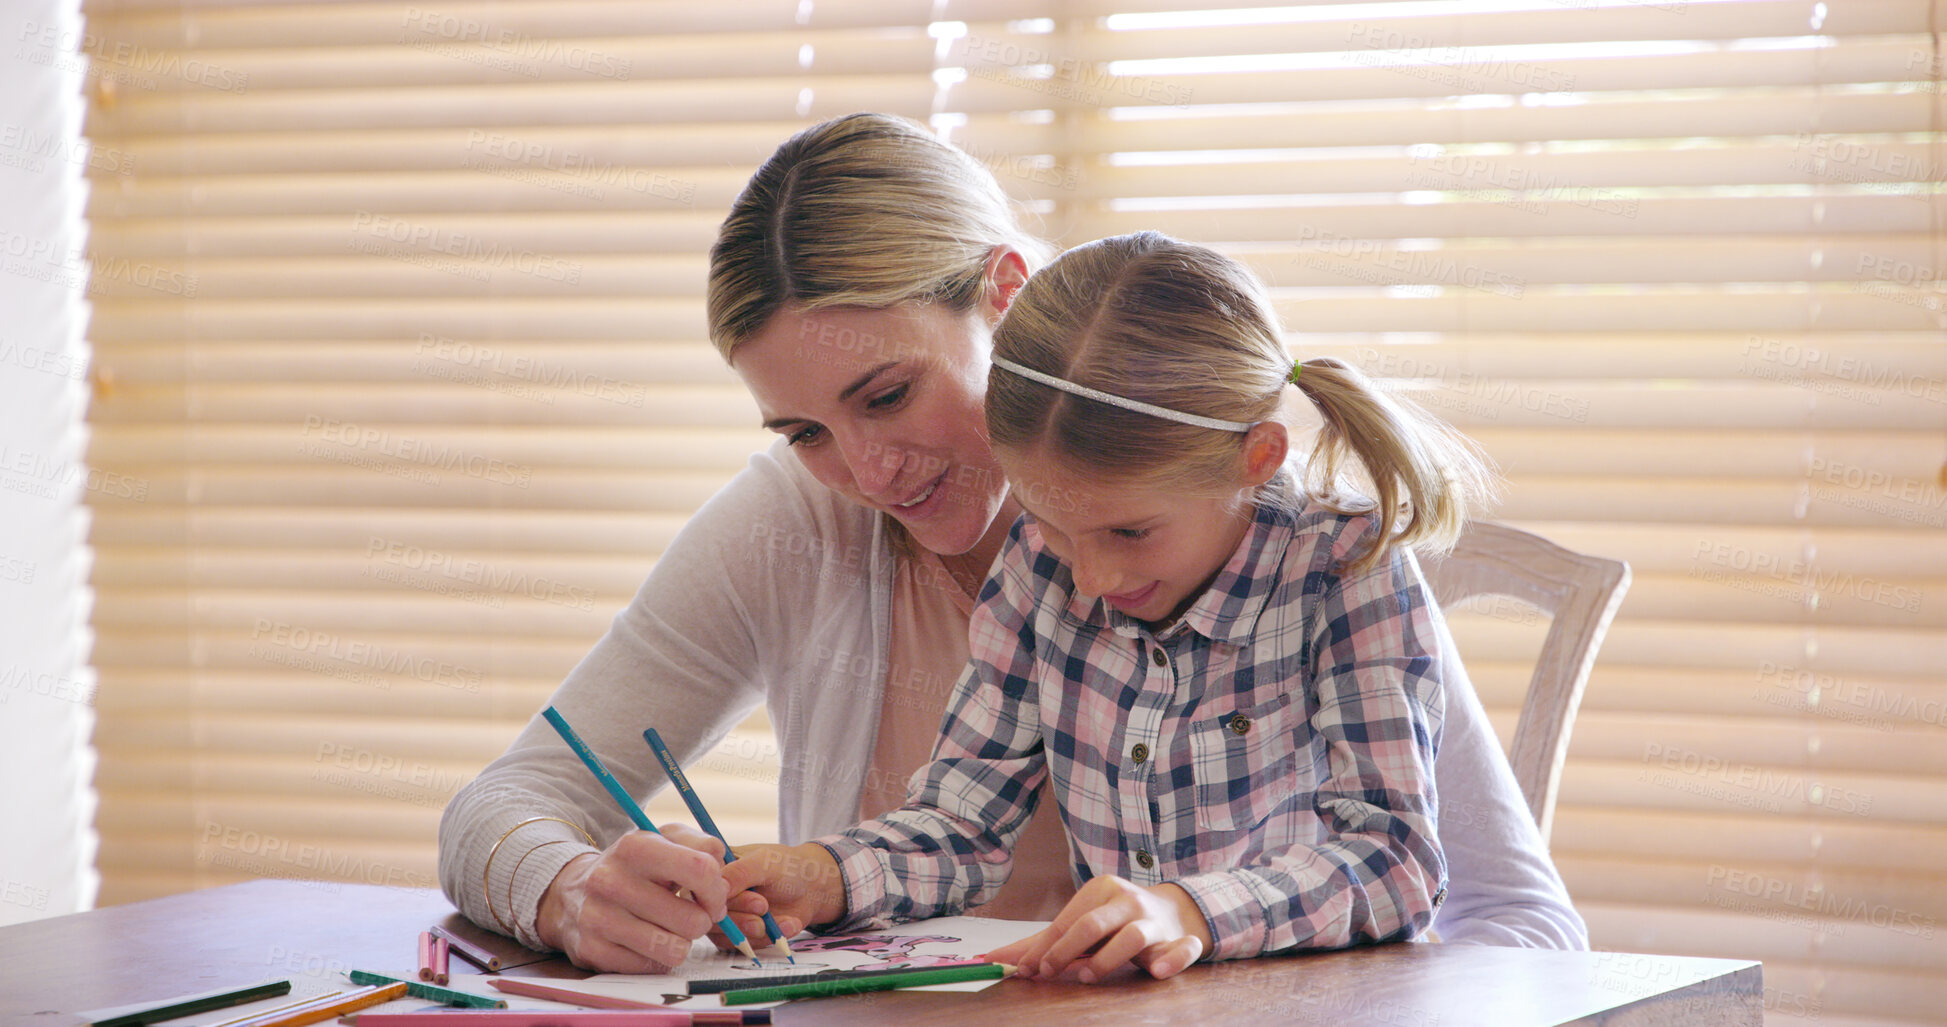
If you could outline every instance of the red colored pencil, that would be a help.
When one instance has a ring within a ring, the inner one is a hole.
[[[433,953],[435,936],[428,931],[421,931],[418,940],[418,976],[421,981],[432,981],[434,977],[433,962]]]
[[[429,934],[432,938],[431,966],[433,975],[433,984],[446,985],[450,980],[449,964],[450,958],[449,942],[443,937],[433,936]]]

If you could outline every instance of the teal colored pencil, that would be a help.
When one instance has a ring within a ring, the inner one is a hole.
[[[644,738],[664,768],[672,783],[702,829],[724,845],[723,861],[726,865],[737,860],[728,840],[719,829],[690,783],[678,762],[654,729],[650,728],[643,732]],[[761,916],[769,940],[783,950],[792,964],[796,962],[789,944],[772,915],[767,911]]]
[[[915,970],[905,974],[889,973],[881,976],[810,981],[805,983],[726,991],[719,996],[724,1005],[736,1005],[823,997],[960,982],[1003,978],[1013,973],[1016,968],[1008,964],[986,963],[980,964]]]
[[[548,706],[541,714],[562,737],[638,828],[655,833],[660,833],[626,789],[610,773],[595,754],[578,736],[554,707]],[[718,922],[718,926],[737,949],[756,963],[755,953],[746,937],[727,915]]]
[[[506,1009],[508,1004],[504,1001],[424,983],[406,978],[389,976],[361,970],[350,970],[348,975],[353,983],[363,985],[386,985],[396,983],[406,983],[408,995],[449,1005],[481,1009]]]

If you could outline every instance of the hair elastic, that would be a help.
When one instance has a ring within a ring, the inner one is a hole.
[[[1295,386],[1299,384],[1299,380],[1303,370],[1303,364],[1302,360],[1295,360],[1292,370],[1288,377],[1288,381]]]
[[[1241,433],[1250,431],[1252,424],[1217,419],[1183,412],[1107,393],[1038,371],[997,356],[993,358],[994,365],[1018,375],[1068,393],[1136,412],[1195,426]]]

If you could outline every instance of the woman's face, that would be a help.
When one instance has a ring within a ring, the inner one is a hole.
[[[957,555],[969,551],[990,531],[1006,496],[1006,484],[985,436],[983,408],[991,335],[983,310],[955,313],[936,304],[903,304],[888,308],[782,309],[759,334],[735,349],[731,362],[757,402],[765,427],[784,435],[817,480],[853,501],[896,517],[919,544],[940,555]]]

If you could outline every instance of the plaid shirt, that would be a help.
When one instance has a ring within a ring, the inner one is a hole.
[[[1333,569],[1376,530],[1376,518],[1336,514],[1294,496],[1289,476],[1279,476],[1287,506],[1263,502],[1234,555],[1182,617],[1159,634],[1100,601],[1076,596],[1069,572],[1045,547],[1030,516],[1015,524],[971,621],[971,663],[955,689],[930,765],[914,774],[906,807],[822,841],[840,863],[850,912],[840,928],[948,914],[986,901],[1010,873],[1010,847],[1030,815],[1037,784],[1050,772],[1079,879],[1111,873],[1141,885],[1174,882],[1191,895],[1209,923],[1216,959],[1413,937],[1430,923],[1445,891],[1445,863],[1437,840],[1433,764],[1444,715],[1437,644],[1418,567],[1397,552],[1371,572],[1348,579]]]

